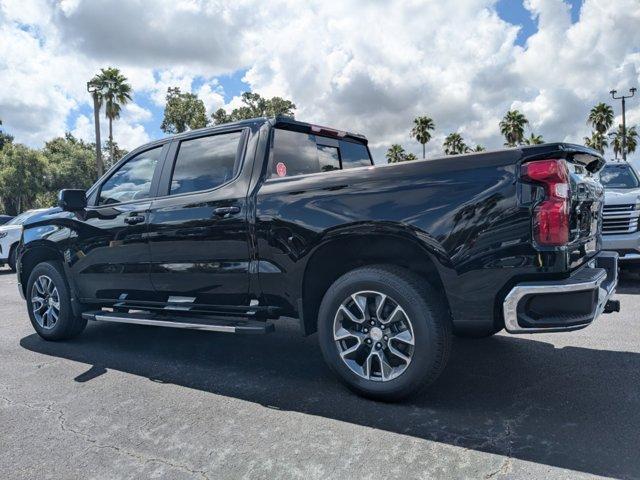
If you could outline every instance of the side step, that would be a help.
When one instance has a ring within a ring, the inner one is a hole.
[[[88,320],[99,321],[178,328],[233,333],[262,334],[269,333],[274,331],[274,325],[269,323],[254,320],[238,319],[222,319],[200,316],[170,316],[140,311],[127,313],[98,310],[97,311],[83,312],[82,317]]]

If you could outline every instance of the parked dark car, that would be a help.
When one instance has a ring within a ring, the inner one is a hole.
[[[604,161],[595,151],[576,145],[549,144],[374,167],[365,137],[283,118],[257,119],[189,132],[144,145],[127,155],[88,191],[65,190],[60,193],[60,207],[25,225],[19,254],[18,277],[34,329],[46,340],[66,339],[82,332],[88,320],[117,322],[240,333],[269,333],[278,317],[298,317],[303,335],[317,332],[324,359],[341,380],[358,393],[382,400],[399,399],[434,381],[447,363],[452,335],[485,337],[504,329],[513,334],[575,330],[587,326],[603,312],[618,308],[611,298],[617,282],[617,255],[600,251],[603,191],[597,174]]]

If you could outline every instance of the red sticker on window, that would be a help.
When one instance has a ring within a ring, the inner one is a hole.
[[[283,162],[279,162],[276,166],[276,172],[279,177],[283,177],[286,176],[287,172],[287,170],[286,166]]]

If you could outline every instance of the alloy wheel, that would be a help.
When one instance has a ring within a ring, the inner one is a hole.
[[[396,378],[404,372],[411,362],[415,348],[415,341],[411,320],[399,303],[389,296],[377,291],[361,291],[351,295],[342,302],[335,315],[333,325],[333,336],[341,358],[348,368],[362,378],[374,381],[388,381]]]
[[[60,313],[60,299],[58,290],[51,278],[46,275],[40,275],[36,280],[32,286],[31,299],[32,310],[36,321],[41,328],[45,329],[52,329],[57,323]]]

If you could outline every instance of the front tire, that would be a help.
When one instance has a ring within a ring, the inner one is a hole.
[[[73,313],[70,298],[70,292],[66,281],[62,274],[62,266],[57,262],[44,262],[39,264],[32,270],[27,283],[26,293],[29,316],[32,324],[39,336],[46,340],[62,340],[72,338],[80,334],[86,326],[87,321],[81,317],[76,317]]]
[[[441,296],[422,278],[399,267],[380,265],[359,268],[344,274],[327,291],[321,303],[318,319],[319,341],[323,356],[328,365],[346,386],[360,395],[377,400],[396,401],[416,393],[436,380],[447,363],[451,344],[451,324],[446,306]]]
[[[11,271],[15,272],[16,270],[16,259],[17,249],[16,245],[14,245],[10,248],[7,263],[7,264]]]

